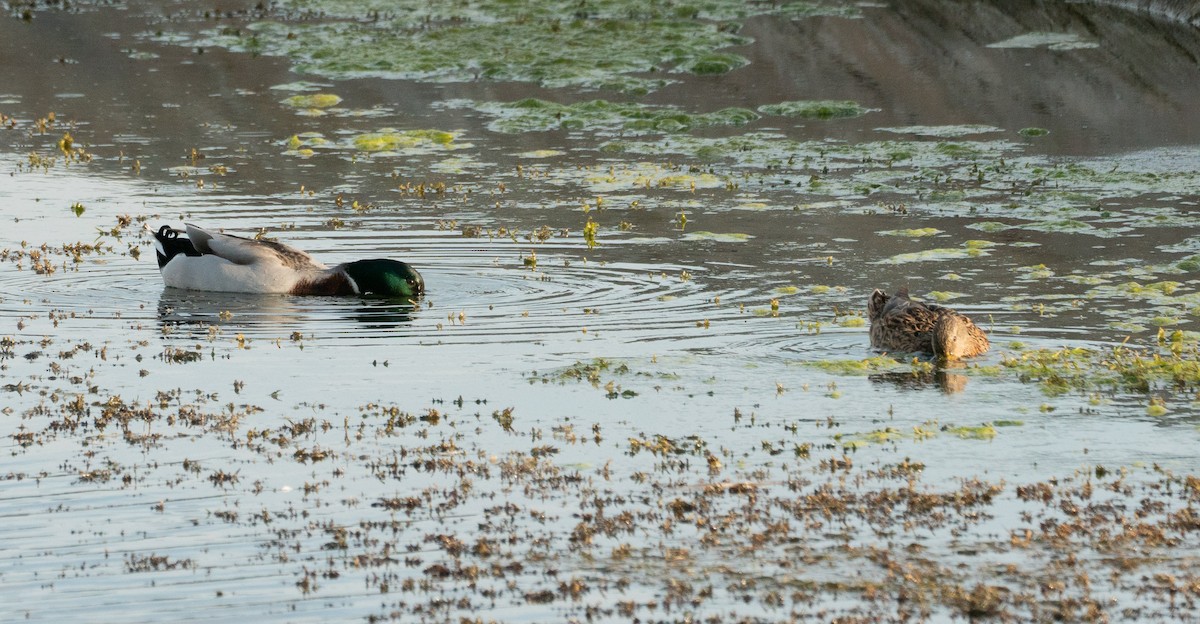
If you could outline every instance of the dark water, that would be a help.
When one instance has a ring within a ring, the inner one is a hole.
[[[293,72],[288,58],[211,46],[212,31],[296,15],[251,7],[134,3],[21,8],[0,22],[0,112],[14,121],[0,136],[0,418],[6,460],[0,468],[0,597],[12,617],[33,620],[397,619],[403,621],[827,620],[835,617],[1167,620],[1195,616],[1196,380],[1113,381],[1120,342],[1171,358],[1157,330],[1193,345],[1200,299],[1194,279],[1200,154],[1196,111],[1200,35],[1185,21],[1095,4],[909,2],[861,8],[861,18],[764,15],[739,20],[748,66],[715,76],[669,73],[678,82],[643,96],[514,82],[345,78]],[[147,227],[186,221],[248,235],[260,229],[329,263],[370,256],[400,257],[421,268],[430,290],[417,307],[390,301],[191,293],[161,287]],[[853,100],[872,112],[843,120],[764,116],[746,125],[654,134],[619,128],[500,133],[486,111],[453,102],[509,102],[532,96],[565,104],[600,98],[704,112],[798,100]],[[992,333],[993,351],[961,368],[876,358],[869,370],[848,365],[872,357],[862,316],[871,289],[901,286],[964,311]],[[356,148],[353,138],[385,128],[455,132],[450,147],[426,144],[380,153]],[[280,103],[302,79],[343,100],[317,117]],[[1081,378],[1063,388],[1013,361],[1067,347],[1052,375]],[[87,156],[70,162],[57,145],[66,132]],[[595,248],[583,235],[596,222]]]

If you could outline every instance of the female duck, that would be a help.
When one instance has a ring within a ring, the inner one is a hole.
[[[250,293],[282,293],[300,295],[360,295],[367,294],[414,299],[424,292],[424,283],[420,274],[406,263],[387,259],[360,260],[329,267],[316,261],[304,252],[274,241],[256,240],[213,232],[188,224],[183,232],[164,225],[155,234],[158,264],[165,284],[170,287],[197,290]]]
[[[986,352],[990,346],[986,334],[967,317],[949,308],[910,300],[906,286],[890,296],[878,289],[874,290],[868,302],[868,315],[871,321],[870,334],[872,347],[881,350],[930,353],[937,357],[952,360],[975,356]]]

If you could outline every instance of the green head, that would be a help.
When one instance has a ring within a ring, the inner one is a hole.
[[[361,260],[345,264],[343,270],[354,282],[360,294],[371,294],[390,297],[402,297],[411,299],[421,296],[424,291],[424,281],[420,274],[413,268],[404,262],[386,259],[372,259],[370,260]]]

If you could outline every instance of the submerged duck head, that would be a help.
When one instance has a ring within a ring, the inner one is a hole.
[[[985,333],[966,317],[958,313],[941,315],[934,325],[932,343],[934,355],[949,360],[956,360],[978,355],[988,350],[990,345]]]
[[[388,297],[416,298],[423,294],[425,287],[423,279],[419,272],[405,262],[388,259],[369,259],[347,263],[341,268],[353,282],[360,294],[371,294]]]

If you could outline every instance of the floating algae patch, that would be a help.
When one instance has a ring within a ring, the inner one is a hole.
[[[1021,229],[1050,233],[1057,232],[1061,233],[1086,234],[1102,238],[1110,238],[1118,236],[1129,228],[1098,228],[1088,223],[1075,219],[1058,219],[1039,221],[1021,226]]]
[[[944,232],[940,229],[929,227],[925,228],[890,230],[878,231],[877,235],[893,236],[915,238],[933,236]]]
[[[821,370],[831,374],[846,376],[866,375],[883,371],[899,371],[909,369],[925,371],[928,365],[922,362],[906,363],[884,355],[880,355],[860,360],[830,360],[808,361],[801,363],[805,366]]]
[[[1013,268],[1013,271],[1027,279],[1041,280],[1050,278],[1055,275],[1054,271],[1050,269],[1044,264],[1033,265]]]
[[[320,150],[329,151],[354,151],[367,152],[373,155],[384,156],[392,154],[428,154],[468,148],[473,144],[456,142],[457,133],[431,129],[399,130],[385,127],[379,131],[352,135],[334,141],[328,139],[321,133],[311,132],[294,135],[285,141],[285,155],[308,157]]]
[[[917,262],[940,261],[975,258],[989,255],[987,248],[991,246],[991,242],[971,240],[964,243],[961,247],[953,248],[937,248],[914,252],[898,254],[877,262],[875,264],[901,264]]]
[[[400,151],[436,146],[448,149],[457,149],[453,144],[456,137],[455,133],[437,130],[398,130],[388,128],[375,132],[355,135],[352,140],[354,147],[359,150],[371,152]]]
[[[1027,127],[1017,131],[1020,135],[1031,138],[1044,136],[1049,134],[1049,130],[1037,127]]]
[[[679,168],[650,162],[630,162],[601,169],[585,170],[583,182],[592,193],[606,193],[642,189],[669,189],[682,190],[690,192],[696,189],[706,189],[725,188],[728,183],[724,177],[708,173],[689,173]],[[574,185],[579,183],[579,171],[574,169],[558,169],[549,173],[550,182]]]
[[[1085,39],[1078,34],[1070,33],[1036,32],[1031,32],[987,45],[988,48],[1005,49],[1020,48],[1029,49],[1043,47],[1057,51],[1063,51],[1079,49],[1095,48],[1100,47],[1098,43]]]
[[[996,428],[991,424],[984,424],[977,426],[947,426],[943,430],[951,435],[964,439],[988,440],[996,436]]]
[[[815,101],[791,101],[759,106],[758,111],[763,114],[776,116],[799,117],[809,119],[829,119],[858,117],[872,111],[853,101],[813,100]]]
[[[859,18],[863,14],[858,3],[836,1],[749,3],[742,0],[677,0],[670,2],[645,2],[641,0],[604,0],[582,3],[577,0],[532,0],[521,2],[509,0],[474,0],[470,2],[429,2],[425,0],[280,0],[279,4],[288,10],[304,15],[317,15],[347,19],[371,18],[389,20],[397,26],[418,27],[433,22],[485,22],[531,20],[563,20],[578,19],[615,20],[635,18],[660,19],[736,20],[760,15],[775,14],[796,18],[821,16],[828,17]]]
[[[681,240],[688,241],[710,241],[730,243],[736,243],[745,242],[755,237],[744,233],[719,233],[708,231],[695,231],[688,233],[681,237]]]
[[[947,425],[935,430],[927,423],[919,426],[913,426],[911,432],[907,432],[895,427],[887,427],[866,432],[834,435],[834,440],[840,443],[844,448],[851,449],[873,444],[882,444],[904,440],[911,441],[921,441],[936,437],[940,432],[963,439],[984,440],[990,440],[996,436],[996,425],[992,423],[986,423],[976,426],[961,426]]]
[[[901,134],[909,134],[940,138],[955,138],[968,135],[1004,132],[1003,129],[994,126],[978,124],[964,124],[962,125],[940,125],[936,126],[920,125],[897,127],[885,127],[875,128],[879,131]]]
[[[600,99],[568,104],[561,104],[536,98],[528,98],[513,102],[479,102],[468,100],[452,100],[440,103],[441,107],[474,109],[493,117],[487,128],[497,132],[512,133],[557,130],[581,130],[612,133],[617,132],[627,135],[682,132],[697,128],[720,126],[741,126],[760,118],[755,112],[744,108],[728,108],[708,113],[690,113],[674,107],[612,102]]]
[[[1160,329],[1158,340],[1150,340],[1148,345],[1133,347],[1122,345],[1109,349],[1072,348],[1027,350],[1015,356],[1004,355],[1001,365],[1016,374],[1020,381],[1040,384],[1045,393],[1052,396],[1072,391],[1089,391],[1109,389],[1137,394],[1146,394],[1174,389],[1192,395],[1200,385],[1200,353],[1194,338],[1178,330],[1168,333]]]
[[[519,153],[514,155],[520,158],[533,159],[537,159],[554,158],[565,154],[564,151],[551,149],[543,149],[541,150],[533,150]]]
[[[966,293],[947,291],[931,291],[925,296],[929,299],[936,301],[940,303],[960,298],[965,297]]]
[[[990,233],[1002,231],[1015,227],[1000,222],[992,221],[981,221],[966,226],[967,228]]]
[[[281,101],[282,104],[295,108],[302,109],[323,109],[335,106],[343,101],[341,97],[335,94],[327,93],[314,93],[316,94],[295,95],[287,98]]]
[[[687,134],[678,135],[662,141],[632,140],[608,143],[601,151],[607,151],[653,155],[680,154],[708,161],[728,159],[741,166],[770,167],[786,179],[794,179],[792,168],[807,170],[820,169],[825,173],[802,184],[806,192],[822,191],[834,194],[844,190],[860,194],[866,189],[885,187],[892,192],[913,193],[911,171],[892,166],[899,161],[929,170],[961,166],[964,159],[971,157],[997,161],[1010,157],[1022,148],[1017,144],[1002,140],[982,142],[936,143],[928,141],[885,141],[852,143],[833,140],[797,141],[772,132],[751,132],[740,135],[724,137],[699,137]],[[849,178],[833,175],[842,172],[851,173]]]
[[[572,19],[573,13],[565,10],[558,18],[522,19],[520,5],[497,12],[493,21],[441,22],[439,28],[426,24],[414,31],[401,18],[364,22],[257,22],[244,29],[209,32],[201,43],[235,50],[285,56],[293,62],[296,70],[337,79],[367,77],[452,82],[483,80],[533,82],[548,87],[606,88],[631,93],[648,93],[672,82],[664,78],[645,78],[629,75],[672,68],[676,71],[726,71],[747,62],[733,54],[714,55],[721,48],[748,44],[751,40],[711,22],[689,19]],[[395,16],[402,12],[390,7],[385,14]]]

